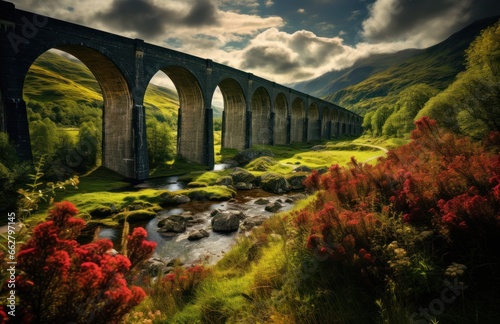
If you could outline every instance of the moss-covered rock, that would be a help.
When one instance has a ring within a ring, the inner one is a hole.
[[[100,219],[108,217],[110,217],[116,210],[108,206],[105,206],[101,205],[87,212],[95,219]]]
[[[188,173],[179,177],[178,180],[180,182],[185,182],[187,183],[191,182],[198,177],[204,174],[206,172],[204,171],[192,171]]]
[[[271,157],[267,156],[261,156],[263,157],[259,157],[252,161],[246,166],[247,170],[252,171],[267,171],[272,167],[278,163],[278,161]]]
[[[260,185],[263,190],[274,193],[279,193],[277,194],[288,192],[291,190],[291,187],[287,180],[285,176],[281,174],[271,172],[267,172],[260,176]]]
[[[234,160],[239,163],[238,164],[242,165],[246,164],[255,159],[262,156],[274,156],[274,154],[269,150],[262,150],[248,149],[238,153],[234,158]]]
[[[303,183],[306,178],[307,178],[308,174],[307,172],[297,172],[286,175],[286,178],[291,187],[291,190],[295,190],[297,191],[306,189]]]
[[[233,180],[234,183],[238,183],[242,182],[247,183],[251,183],[256,179],[255,175],[244,169],[240,168],[236,168],[235,167],[231,173],[231,176]]]
[[[238,212],[232,212],[226,211],[218,213],[212,218],[211,223],[213,231],[218,232],[233,232],[239,230],[240,220],[245,216]]]
[[[193,182],[189,182],[187,186],[191,188],[196,188],[207,187],[208,185],[207,183],[203,182],[195,181],[191,181]]]
[[[189,202],[191,199],[186,195],[173,192],[165,191],[158,196],[158,204],[163,207],[174,205],[177,205]]]
[[[228,200],[232,198],[236,195],[236,191],[230,187],[222,186],[210,186],[205,188],[197,188],[193,189],[183,190],[182,193],[189,197],[191,200],[206,201],[206,200],[213,201],[224,201]]]
[[[218,179],[217,180],[215,184],[217,185],[228,186],[233,186],[234,182],[233,183],[233,178],[230,176],[223,176]]]
[[[140,201],[135,201],[127,206],[127,209],[131,211],[136,210],[146,209],[150,209],[155,208],[156,205],[146,201],[144,201],[138,200]]]
[[[136,222],[147,221],[157,216],[155,211],[144,209],[142,210],[137,210],[125,212],[121,212],[117,214],[112,219],[121,223],[125,221],[125,217],[127,217],[127,221],[131,223]]]

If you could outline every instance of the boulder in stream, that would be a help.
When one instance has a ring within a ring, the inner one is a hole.
[[[253,188],[253,187],[252,183],[240,182],[239,182],[234,185],[234,187],[238,190],[249,190]]]
[[[286,178],[291,187],[291,190],[299,191],[300,190],[304,190],[305,188],[304,181],[307,177],[309,173],[303,172],[296,172],[298,173],[293,173],[287,176]]]
[[[260,185],[263,190],[270,192],[279,194],[289,192],[291,189],[291,187],[284,175],[272,172],[268,172],[263,174],[260,178]]]
[[[201,239],[209,236],[209,234],[206,230],[202,229],[198,229],[198,230],[191,231],[188,236],[188,240],[192,241],[199,240]]]
[[[241,182],[246,183],[252,183],[255,179],[256,178],[253,174],[246,170],[242,168],[238,167],[234,168],[231,174],[234,183],[236,183],[236,184]]]
[[[159,204],[159,205],[163,207],[171,205],[177,205],[187,203],[191,201],[189,197],[185,195],[173,194],[169,192],[164,192],[166,193],[161,194],[159,198],[160,199]]]
[[[189,213],[183,213],[185,214],[174,215],[170,215],[160,220],[157,225],[159,227],[158,232],[161,234],[165,234],[167,235],[172,234],[183,233],[186,229],[187,226],[191,225],[193,220],[193,216]]]
[[[232,186],[233,186],[233,178],[230,176],[223,176],[216,180],[215,184],[217,185]]]
[[[211,222],[213,231],[218,232],[233,232],[238,230],[240,224],[240,220],[246,217],[240,212],[223,211],[225,212],[220,212],[213,216]]]
[[[283,207],[279,202],[275,201],[274,203],[269,203],[271,204],[266,205],[265,210],[269,212],[276,212]]]
[[[255,203],[255,204],[260,205],[266,205],[270,203],[269,199],[265,198],[260,198],[256,200]]]

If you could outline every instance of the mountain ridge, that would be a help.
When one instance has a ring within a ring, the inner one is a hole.
[[[385,54],[376,54],[357,61],[352,67],[337,71],[331,71],[313,80],[292,85],[298,90],[311,93],[362,115],[377,106],[381,101],[390,102],[396,100],[389,97],[398,93],[408,87],[420,83],[424,83],[439,90],[443,90],[454,80],[456,75],[465,69],[465,51],[482,30],[498,21],[500,16],[492,16],[474,22],[457,32],[451,35],[443,41],[425,49],[411,49]]]

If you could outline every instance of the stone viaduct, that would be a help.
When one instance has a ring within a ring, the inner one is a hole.
[[[228,148],[244,149],[256,144],[285,144],[331,138],[346,134],[356,135],[361,133],[362,117],[336,105],[253,75],[215,62],[147,43],[139,39],[132,39],[17,9],[12,3],[0,1],[0,131],[7,132],[11,141],[15,144],[19,157],[26,160],[32,159],[26,105],[23,96],[23,85],[26,74],[38,56],[51,49],[57,49],[73,55],[85,64],[95,76],[102,90],[104,104],[103,115],[103,165],[129,178],[141,180],[147,178],[149,170],[146,141],[145,109],[142,102],[149,82],[158,71],[163,71],[173,82],[179,95],[178,154],[186,159],[212,167],[214,163],[212,96],[217,86],[221,89],[224,101],[222,146]]]

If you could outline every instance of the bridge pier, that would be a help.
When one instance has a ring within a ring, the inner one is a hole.
[[[247,149],[251,148],[252,144],[252,111],[251,111],[247,109],[246,111],[245,130],[245,149]]]
[[[287,115],[286,118],[286,143],[284,144],[288,145],[291,144],[291,128],[292,120],[290,115]]]
[[[8,135],[10,141],[14,144],[18,157],[20,161],[33,161],[33,157],[31,149],[29,129],[26,102],[20,98],[4,97],[5,127],[5,129]]]
[[[303,120],[303,126],[302,137],[302,141],[303,143],[307,143],[308,139],[309,127],[309,118],[307,117],[306,116]]]
[[[212,108],[205,108],[204,134],[203,157],[203,164],[207,165],[211,169],[213,169],[215,162],[214,150],[213,117],[213,112]]]
[[[275,145],[275,137],[274,139],[275,131],[275,123],[276,117],[275,112],[271,112],[270,115],[268,129],[269,127],[269,140],[268,138],[269,145]]]
[[[134,152],[135,158],[134,171],[135,175],[134,178],[140,180],[146,180],[149,176],[149,162],[147,148],[146,124],[145,111],[145,106],[136,104],[133,109],[133,123],[132,127],[134,140]]]

